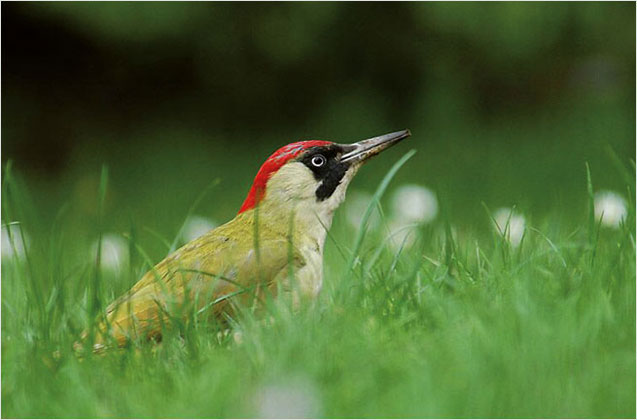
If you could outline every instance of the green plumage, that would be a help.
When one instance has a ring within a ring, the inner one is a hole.
[[[222,314],[232,314],[234,304],[248,304],[261,302],[269,294],[276,296],[279,287],[289,292],[288,272],[291,261],[295,272],[306,264],[298,249],[291,247],[286,235],[273,229],[271,224],[259,223],[258,241],[255,241],[254,210],[238,214],[234,219],[176,250],[143,276],[128,292],[109,305],[106,311],[106,322],[101,323],[96,343],[105,345],[109,336],[115,339],[119,345],[138,338],[160,338],[162,329],[171,324],[174,317],[187,317],[198,312],[221,318]]]

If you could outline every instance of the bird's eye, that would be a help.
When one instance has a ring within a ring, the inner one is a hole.
[[[326,162],[326,158],[322,155],[319,154],[312,157],[311,162],[311,164],[315,167],[319,167],[323,166]]]

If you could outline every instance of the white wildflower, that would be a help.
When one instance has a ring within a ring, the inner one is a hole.
[[[189,216],[185,223],[182,231],[181,238],[184,242],[189,242],[199,237],[213,229],[219,225],[212,220],[201,216]]]
[[[388,228],[389,232],[387,238],[389,246],[395,251],[397,251],[402,248],[409,248],[414,244],[417,234],[418,225],[404,221],[405,220],[391,219],[388,224]]]
[[[622,220],[625,220],[627,213],[627,204],[623,197],[615,192],[611,191],[600,191],[595,194],[594,201],[594,212],[596,221],[601,220],[601,225],[609,227],[618,228]]]
[[[19,222],[15,222],[8,225],[2,225],[1,232],[1,254],[2,260],[10,260],[15,258],[19,259],[25,257],[25,252],[29,244],[29,237],[25,232],[21,232],[21,228]],[[24,243],[23,240],[23,235],[24,237]]]
[[[525,218],[520,214],[515,213],[512,208],[500,208],[494,212],[495,227],[499,234],[504,236],[507,241],[513,246],[516,247],[520,244],[524,234],[526,225]]]
[[[412,184],[408,184],[400,187],[395,191],[392,197],[392,204],[393,218],[407,222],[428,223],[434,220],[438,213],[438,202],[435,193],[423,186]]]
[[[372,200],[373,196],[367,192],[354,190],[350,192],[345,203],[345,213],[347,221],[352,227],[358,229],[360,226],[363,217],[368,207]],[[377,205],[375,205],[368,220],[368,227],[372,229],[376,228],[380,223],[380,213]]]
[[[320,403],[317,391],[315,387],[309,380],[302,378],[290,378],[290,379],[267,385],[257,391],[255,400],[256,404],[258,418],[317,418],[321,415]]]
[[[128,267],[129,259],[129,245],[127,240],[120,235],[111,233],[102,235],[100,262],[100,267],[102,271],[117,273],[120,273]],[[96,240],[92,245],[91,250],[94,257],[97,255],[98,242]]]

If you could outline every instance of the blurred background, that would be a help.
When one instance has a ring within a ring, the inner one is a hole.
[[[46,230],[63,207],[73,219],[73,228],[89,237],[95,224],[101,166],[107,164],[110,178],[106,204],[106,224],[114,233],[144,226],[170,238],[176,233],[190,207],[213,180],[220,180],[196,207],[194,223],[206,228],[230,219],[237,211],[261,162],[277,147],[303,138],[351,142],[405,128],[411,129],[413,138],[369,164],[352,186],[353,196],[368,197],[393,163],[411,148],[419,150],[398,175],[391,189],[406,185],[426,188],[414,202],[424,207],[433,195],[436,214],[419,219],[426,222],[442,215],[459,229],[485,233],[491,227],[482,203],[491,209],[515,207],[526,216],[526,223],[536,224],[549,214],[574,230],[586,219],[586,161],[590,164],[595,188],[614,191],[629,199],[621,169],[635,154],[635,3],[628,3],[231,3],[6,3],[2,4],[2,164],[12,161],[14,174],[27,186],[39,226]],[[160,258],[166,249],[144,231],[152,258]]]

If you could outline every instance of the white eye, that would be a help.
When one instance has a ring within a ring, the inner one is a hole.
[[[323,166],[326,162],[326,158],[322,155],[319,154],[312,157],[311,162],[311,164],[315,167],[319,167]]]

